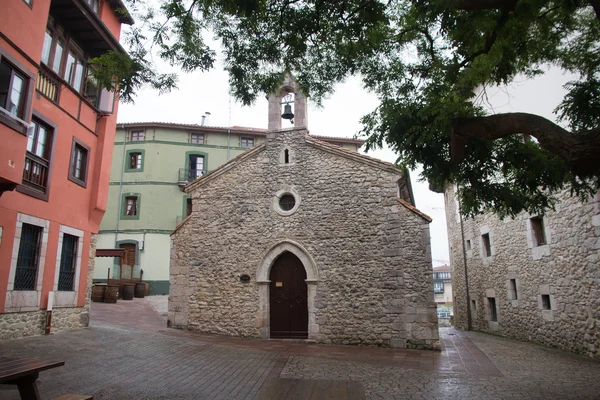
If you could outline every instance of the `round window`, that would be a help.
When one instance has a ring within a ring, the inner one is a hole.
[[[279,205],[282,210],[285,211],[289,211],[293,209],[295,205],[296,202],[294,196],[290,194],[285,194],[279,198]]]

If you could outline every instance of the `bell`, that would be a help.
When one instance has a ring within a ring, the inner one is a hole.
[[[283,114],[280,116],[284,119],[288,119],[291,120],[294,118],[294,114],[292,113],[291,106],[290,104],[285,104]]]

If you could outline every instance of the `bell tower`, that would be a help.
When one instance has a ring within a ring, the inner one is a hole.
[[[268,108],[269,112],[268,129],[269,132],[280,130],[290,127],[299,128],[307,128],[307,111],[306,96],[302,93],[296,80],[288,73],[286,73],[283,81],[279,88],[272,94],[268,96]],[[294,125],[290,125],[286,122],[283,127],[282,121],[292,121]],[[291,97],[292,100],[286,103]]]

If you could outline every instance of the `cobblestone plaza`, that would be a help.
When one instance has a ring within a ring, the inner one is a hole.
[[[65,366],[41,373],[37,382],[43,399],[48,399],[67,393],[90,394],[96,399],[269,399],[291,398],[444,399],[600,399],[600,363],[586,357],[481,333],[457,331],[451,328],[441,328],[440,335],[443,350],[439,352],[398,349],[316,345],[289,341],[242,339],[168,329],[164,318],[157,310],[164,312],[165,299],[150,298],[155,307],[147,300],[120,301],[116,304],[92,303],[92,327],[52,335],[0,341],[0,353],[5,356],[34,357],[65,360]],[[18,399],[18,393],[15,387],[0,385],[0,399]],[[296,396],[290,395],[292,386],[298,388],[303,384],[313,392]]]

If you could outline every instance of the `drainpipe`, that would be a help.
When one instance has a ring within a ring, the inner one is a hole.
[[[116,219],[115,242],[115,248],[117,248],[118,235],[119,229],[120,216],[120,212],[122,205],[122,189],[124,169],[124,165],[126,156],[126,152],[127,132],[125,128],[124,124],[122,124],[122,128],[124,131],[123,152],[121,169],[120,174],[119,186],[118,199],[118,206],[116,214]]]
[[[231,94],[229,97],[229,119],[228,123],[227,140],[227,161],[229,161],[231,157],[230,156],[230,141],[231,121]]]
[[[459,210],[458,210],[460,221],[461,234],[463,255],[464,268],[465,282],[466,291],[467,311],[467,330],[472,330],[472,323],[470,301],[468,275],[467,260],[466,253],[464,232],[462,212],[461,214],[460,209],[460,199],[456,192],[458,204]]]

